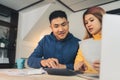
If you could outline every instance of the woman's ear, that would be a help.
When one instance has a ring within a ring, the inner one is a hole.
[[[51,27],[51,24],[48,26]]]

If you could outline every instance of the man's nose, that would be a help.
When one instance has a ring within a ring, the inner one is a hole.
[[[63,27],[61,25],[59,28],[59,31],[63,31]]]

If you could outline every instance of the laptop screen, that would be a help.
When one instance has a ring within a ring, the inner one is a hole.
[[[120,59],[120,15],[106,14],[103,17],[103,23],[102,34],[102,38],[101,53],[101,62],[100,69],[101,67],[100,72],[100,80],[120,80],[120,61],[119,63]]]

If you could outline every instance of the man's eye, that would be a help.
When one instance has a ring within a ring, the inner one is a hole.
[[[66,26],[66,24],[62,24],[62,26]]]
[[[63,23],[60,25],[65,26],[67,25],[67,23]]]
[[[54,28],[58,28],[58,25],[54,25]]]

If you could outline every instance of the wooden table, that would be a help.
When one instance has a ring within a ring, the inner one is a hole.
[[[77,76],[64,76],[50,75],[46,74],[32,75],[25,75],[15,74],[20,71],[25,71],[29,69],[20,69],[22,70],[18,69],[0,69],[0,80],[88,80]]]

